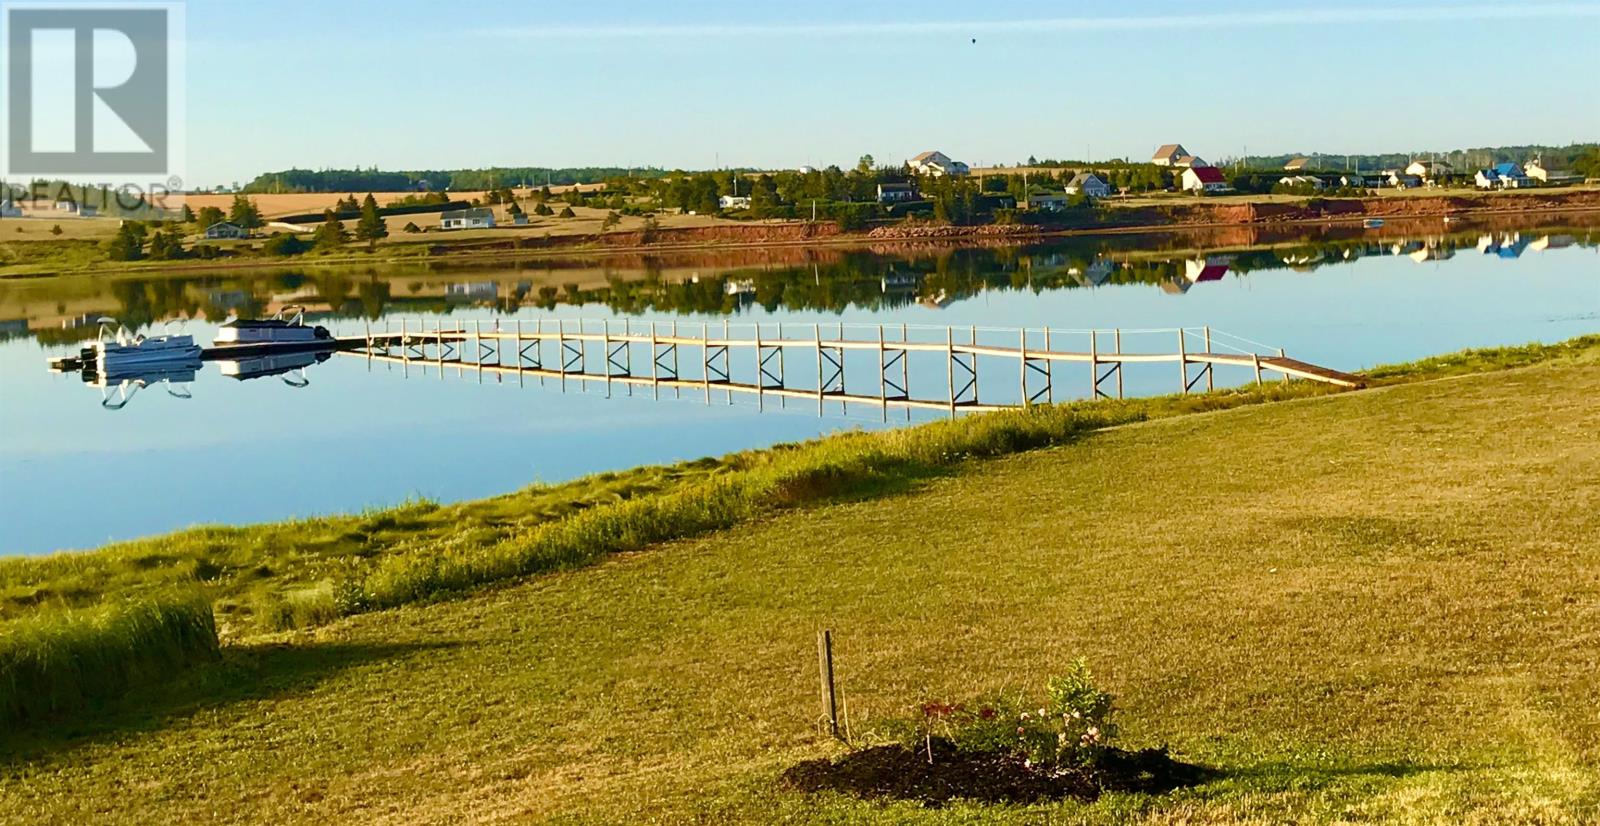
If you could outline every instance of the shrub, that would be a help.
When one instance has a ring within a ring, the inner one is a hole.
[[[560,212],[557,217],[564,218],[571,218],[575,217],[575,213],[570,206],[565,206]]]
[[[284,257],[302,254],[311,248],[310,243],[293,234],[275,234],[264,242],[262,246],[263,253],[268,255]]]
[[[116,697],[133,686],[167,680],[173,671],[219,657],[219,647],[213,614],[208,600],[198,593],[110,604],[91,609],[44,613],[7,623],[0,632],[0,720],[8,724],[31,721]]]
[[[1050,773],[1097,764],[1116,735],[1112,695],[1098,689],[1085,662],[1080,658],[1072,663],[1066,673],[1048,680],[1046,704],[1035,706],[1019,694],[991,696],[969,703],[951,704],[935,700],[922,703],[913,722],[891,727],[905,747],[923,751],[933,760],[935,738],[952,744],[957,752],[968,754],[1012,754],[1024,758],[1033,770]]]

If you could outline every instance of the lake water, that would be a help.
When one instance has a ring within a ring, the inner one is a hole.
[[[685,325],[782,321],[792,337],[811,336],[814,323],[1133,329],[1207,326],[1286,349],[1293,358],[1347,371],[1470,347],[1559,340],[1600,330],[1600,235],[1589,222],[1539,226],[1525,223],[1440,232],[1437,224],[1366,231],[1351,227],[1109,238],[974,249],[785,248],[533,261],[502,265],[83,277],[0,282],[0,555],[87,547],[203,523],[247,523],[389,505],[417,496],[452,502],[600,471],[719,454],[853,428],[889,427],[934,416],[817,405],[699,396],[655,399],[649,390],[578,391],[461,370],[395,366],[343,354],[286,374],[241,380],[208,363],[179,382],[146,386],[119,410],[105,409],[100,388],[44,368],[47,356],[74,354],[103,314],[150,332],[173,318],[205,345],[229,313],[258,317],[290,304],[306,305],[309,317],[342,336],[407,323],[534,325],[541,319],[666,319]],[[1129,394],[1176,391],[1176,365],[1127,370]],[[1086,395],[1088,367],[1068,364],[1056,378],[1060,398]],[[1221,372],[1219,384],[1247,382],[1249,371]]]

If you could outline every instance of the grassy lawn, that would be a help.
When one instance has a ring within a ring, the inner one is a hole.
[[[1586,359],[1153,421],[1102,432],[1070,445],[977,463],[861,501],[826,504],[447,602],[382,611],[227,648],[224,664],[128,697],[98,715],[0,738],[0,822],[450,822],[551,817],[588,822],[684,821],[975,822],[1594,821],[1600,809],[1600,441],[1600,362]],[[834,628],[841,684],[857,734],[929,697],[955,698],[1010,685],[1035,685],[1081,653],[1118,698],[1128,746],[1170,744],[1177,756],[1221,770],[1218,780],[1165,796],[1107,795],[1091,805],[921,807],[799,795],[776,787],[777,774],[797,760],[841,751],[818,732],[814,633]]]

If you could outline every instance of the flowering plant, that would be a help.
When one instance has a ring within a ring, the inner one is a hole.
[[[920,717],[908,733],[908,746],[926,752],[930,761],[934,758],[934,739],[950,743],[957,751],[972,753],[1010,752],[1021,756],[1031,768],[1048,773],[1096,763],[1116,734],[1112,696],[1096,687],[1086,664],[1081,659],[1074,661],[1064,674],[1051,678],[1047,684],[1047,702],[1043,705],[1030,704],[1021,694],[997,695],[969,703],[948,703],[932,699],[919,706]]]

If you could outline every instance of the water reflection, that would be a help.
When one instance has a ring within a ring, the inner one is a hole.
[[[1197,234],[1054,240],[1012,247],[792,247],[639,253],[454,266],[432,263],[376,268],[185,272],[168,276],[84,276],[0,281],[0,394],[0,554],[94,545],[203,522],[250,522],[391,504],[419,495],[448,500],[494,495],[534,481],[556,482],[593,472],[685,459],[808,438],[847,427],[886,428],[880,409],[850,401],[850,418],[817,417],[815,400],[780,397],[733,405],[684,387],[682,403],[652,402],[656,388],[585,381],[592,392],[535,390],[536,378],[457,366],[419,365],[368,363],[360,356],[242,355],[88,385],[40,369],[45,358],[76,353],[105,314],[146,332],[165,319],[188,319],[197,339],[207,342],[229,316],[261,318],[298,303],[337,337],[397,328],[399,319],[503,329],[585,317],[646,318],[691,325],[768,325],[761,335],[810,337],[814,325],[860,324],[913,327],[1221,329],[1287,348],[1293,358],[1345,371],[1468,347],[1557,340],[1596,331],[1600,313],[1595,221],[1541,225],[1522,220],[1491,223],[1323,227],[1254,227]],[[190,457],[196,472],[172,474],[161,486],[120,491],[117,506],[84,511],[78,504],[84,481],[112,473],[133,476],[175,457]],[[1168,362],[1129,370],[1127,395],[1172,391],[1199,376]],[[1087,363],[1028,375],[1030,396],[1048,379],[1057,398],[1086,397],[1094,386]],[[845,390],[883,397],[875,351],[850,351]],[[937,354],[908,368],[913,395],[948,398],[948,373]],[[220,457],[251,455],[253,474],[222,487],[208,471]],[[981,384],[986,399],[999,402],[1021,390],[1015,362]],[[817,383],[814,353],[789,351],[789,381],[803,392]],[[730,381],[757,382],[753,347],[735,354]],[[1218,382],[1254,380],[1250,370],[1223,365]],[[259,447],[290,439],[295,453],[264,455]],[[698,376],[698,353],[683,354],[685,380]],[[651,356],[637,344],[634,372],[647,371]],[[591,343],[590,365],[606,364],[600,345]],[[113,416],[98,408],[106,400],[125,407]],[[503,364],[520,363],[509,346]],[[1176,346],[1162,333],[1154,346]]]
[[[1306,272],[1376,256],[1406,256],[1421,264],[1447,260],[1464,250],[1505,258],[1575,246],[1594,247],[1597,231],[1584,227],[1415,233],[1391,225],[1380,232],[1347,228],[1310,238],[1291,238],[1266,245],[1183,249],[1183,235],[1164,237],[1154,250],[1149,235],[1060,241],[1019,246],[976,248],[789,249],[618,256],[522,262],[460,278],[451,267],[416,266],[365,270],[317,269],[232,275],[219,274],[61,279],[0,285],[0,340],[30,336],[49,346],[93,339],[93,318],[109,314],[136,328],[176,318],[218,322],[231,316],[263,317],[300,303],[314,308],[317,321],[455,313],[471,307],[512,314],[521,308],[602,307],[621,315],[735,315],[751,311],[838,314],[853,310],[880,312],[915,306],[937,309],[999,291],[1032,293],[1143,284],[1180,296],[1205,283],[1282,269]]]

